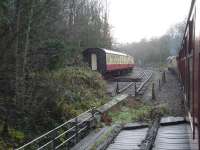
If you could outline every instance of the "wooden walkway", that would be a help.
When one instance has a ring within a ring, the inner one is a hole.
[[[190,128],[190,124],[185,121],[184,117],[163,117],[160,122],[161,126],[159,127],[155,142],[154,143],[154,147],[151,149],[156,150],[198,150],[198,144],[197,140],[193,140],[191,126]],[[144,140],[146,135],[148,131],[148,128],[144,128],[136,129],[138,128],[133,129],[133,128],[129,130],[122,130],[116,138],[112,144],[111,143],[107,149],[108,150],[140,150],[141,148],[140,146],[142,141]]]
[[[185,123],[181,124],[173,125],[162,126],[159,128],[155,143],[154,142],[154,146],[153,150],[198,150],[197,146],[197,142],[194,142],[194,140],[192,140],[192,132],[189,124]]]
[[[144,139],[148,130],[148,128],[144,128],[142,129],[126,130],[122,130],[119,134],[115,139],[113,143],[109,145],[110,146],[106,149],[108,150],[140,150],[140,147],[139,146]]]
[[[198,144],[197,140],[193,140],[192,135],[192,131],[190,125],[190,124],[185,121],[184,117],[165,117],[161,119],[156,138],[154,143],[153,150],[198,150]],[[142,141],[145,141],[147,137],[146,136],[148,132],[149,134],[149,129],[147,124],[135,123],[131,123],[126,125],[125,125],[121,131],[121,127],[116,134],[117,135],[115,139],[114,140],[112,139],[106,144],[108,144],[113,140],[113,141],[107,148],[107,150],[141,150],[142,146],[141,148]],[[102,145],[102,143],[98,145],[99,141],[105,142],[105,136],[103,136],[108,134],[106,133],[112,134],[107,131],[110,131],[109,127],[105,127],[100,130],[94,131],[89,134],[86,138],[82,140],[73,148],[71,149],[76,150],[90,150],[94,148],[95,145],[97,148]]]

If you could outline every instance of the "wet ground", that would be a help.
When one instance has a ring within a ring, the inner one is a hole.
[[[166,115],[179,116],[183,116],[185,115],[184,106],[184,99],[180,84],[177,76],[169,71],[167,70],[165,70],[166,76],[166,80],[165,84],[162,80],[162,73],[164,72],[160,72],[158,69],[154,69],[153,72],[153,78],[152,78],[146,91],[142,97],[141,99],[145,102],[152,102],[157,104],[158,106],[159,104],[167,108],[168,114]],[[155,90],[156,100],[152,100],[152,86],[153,82],[155,86]],[[159,87],[159,79],[160,81],[160,90]]]
[[[177,77],[177,76],[166,69],[164,70],[166,74],[166,80],[165,84],[162,80],[162,76],[163,72],[156,68],[151,68],[151,69],[153,73],[152,77],[149,82],[149,83],[146,84],[146,87],[144,87],[144,94],[142,95],[138,95],[137,98],[147,103],[154,103],[158,105],[161,105],[167,108],[168,114],[166,115],[179,116],[183,116],[185,115],[184,106],[184,99],[183,95],[178,78]],[[111,82],[107,81],[107,89],[108,93],[112,93],[113,97],[116,93],[115,94],[116,87],[116,82]],[[142,70],[141,68],[137,68],[133,70],[134,71],[126,76],[136,77]],[[152,100],[152,85],[154,82],[155,90],[156,100]],[[134,93],[134,85],[127,90],[129,95]],[[120,84],[120,88],[127,84],[129,84],[125,82]],[[160,89],[159,86],[159,79],[160,81]]]
[[[159,128],[155,143],[154,144],[153,150],[198,150],[198,144],[197,140],[193,140],[192,135],[192,131],[189,124],[187,123],[181,123],[183,124],[170,125],[166,126],[162,126]]]
[[[182,92],[180,84],[176,75],[172,74],[170,71],[166,71],[166,83],[162,85],[161,89],[162,90],[158,93],[157,98],[159,101],[159,103],[166,105],[169,111],[169,114],[175,116],[183,116],[185,115],[184,106],[184,101],[183,92]]]
[[[126,102],[128,106],[134,105],[135,107],[136,103],[135,102],[141,103],[145,103],[145,105],[153,107],[158,108],[157,106],[164,106],[168,112],[164,116],[185,116],[183,94],[177,76],[165,69],[166,81],[165,83],[162,79],[163,71],[162,72],[158,69],[153,69],[152,67],[153,75],[146,88],[145,89],[144,94],[136,97],[129,96]],[[189,127],[188,131],[180,125],[181,132],[179,129],[179,125],[175,126],[170,126],[165,134],[165,128],[161,127],[158,131],[158,138],[156,138],[154,149],[164,149],[169,146],[174,150],[174,148],[177,148],[177,143],[181,148],[186,149],[193,149],[189,147],[190,141],[190,136],[186,137],[185,135],[191,135],[191,130]],[[137,149],[140,144],[144,140],[147,130],[146,126],[144,129],[139,129],[135,130],[125,131],[124,128],[114,140],[108,148],[109,149]],[[109,111],[115,112],[115,111],[120,113],[120,111],[127,112],[126,106],[123,102],[119,107],[114,107]],[[84,143],[88,144],[92,141],[94,144],[96,136],[98,140],[99,135],[101,135],[101,131],[94,134],[96,135],[91,135],[92,138],[86,138]],[[179,134],[174,134],[168,133],[168,130],[174,130],[178,132],[176,133],[181,133],[181,138],[186,141],[182,141],[188,144],[182,145],[181,143]],[[142,119],[139,123],[144,123],[144,117],[144,110],[147,110],[142,108],[142,115],[135,111],[135,115],[139,115]],[[155,99],[152,99],[152,86],[153,82],[155,86]],[[108,89],[111,90],[115,88],[115,83],[108,84]],[[126,123],[133,123],[134,119],[131,118],[126,122],[126,119],[123,119]],[[124,113],[126,117],[134,117],[129,113]],[[173,143],[169,145],[168,140],[172,139]],[[188,124],[183,124],[184,127],[188,127]],[[133,77],[136,72],[136,71],[131,74]],[[134,103],[130,103],[130,99],[132,99]],[[160,89],[159,86],[159,79],[160,81]],[[139,134],[140,130],[143,131]],[[124,109],[120,109],[121,106]],[[110,120],[110,116],[106,116],[109,118]],[[112,118],[114,123],[114,118]],[[137,139],[139,141],[134,141]],[[173,139],[177,139],[176,141]],[[101,125],[104,126],[104,124]],[[104,142],[107,140],[103,141]]]

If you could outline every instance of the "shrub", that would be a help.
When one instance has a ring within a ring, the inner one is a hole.
[[[65,121],[93,107],[97,107],[105,103],[107,100],[105,88],[105,82],[101,79],[101,75],[95,72],[92,72],[89,68],[73,67],[68,67],[60,70],[48,72],[43,72],[33,73],[31,76],[31,80],[27,90],[32,95],[26,96],[30,98],[26,100],[25,109],[26,114],[21,118],[22,122],[21,124],[26,124],[24,128],[25,128],[26,132],[31,132],[38,134],[37,135],[42,133],[55,127]]]

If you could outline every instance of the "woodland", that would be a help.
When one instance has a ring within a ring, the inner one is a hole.
[[[137,43],[122,44],[115,47],[113,45],[113,38],[111,32],[111,26],[108,20],[108,9],[106,4],[106,0],[0,0],[0,149],[10,149],[18,147],[23,144],[57,126],[69,119],[87,110],[92,107],[97,107],[107,102],[109,98],[106,94],[106,84],[99,73],[91,71],[87,64],[82,61],[82,51],[89,47],[98,47],[110,49],[122,50],[134,56],[137,64],[144,64],[164,62],[171,53],[173,51],[177,52],[178,46],[180,46],[175,44],[180,42],[183,30],[182,31],[183,22],[171,28],[167,34],[161,37],[148,40],[143,40]]]
[[[165,65],[167,61],[166,61],[169,56],[175,56],[178,54],[183,37],[183,36],[185,29],[186,23],[186,19],[182,21],[177,23],[171,26],[165,34],[160,37],[154,37],[150,39],[145,39],[145,38],[138,42],[134,42],[130,43],[122,44],[117,45],[116,49],[120,49],[127,53],[128,53],[134,57],[136,61],[139,66],[152,66],[159,67]]]
[[[104,88],[105,85],[98,73],[94,73],[81,61],[82,51],[88,47],[104,47],[111,48],[112,40],[110,33],[110,28],[107,17],[107,11],[104,0],[11,0],[1,0],[0,5],[0,96],[0,149],[4,149],[16,147],[53,128],[72,117],[88,109],[93,106],[101,105],[106,99]]]

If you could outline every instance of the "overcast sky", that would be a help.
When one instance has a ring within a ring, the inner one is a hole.
[[[143,38],[149,39],[152,37],[158,37],[166,33],[167,30],[174,24],[183,20],[188,14],[190,6],[191,0],[108,0],[109,10],[109,21],[112,27],[112,34],[117,42],[124,43],[128,42],[139,41]]]

